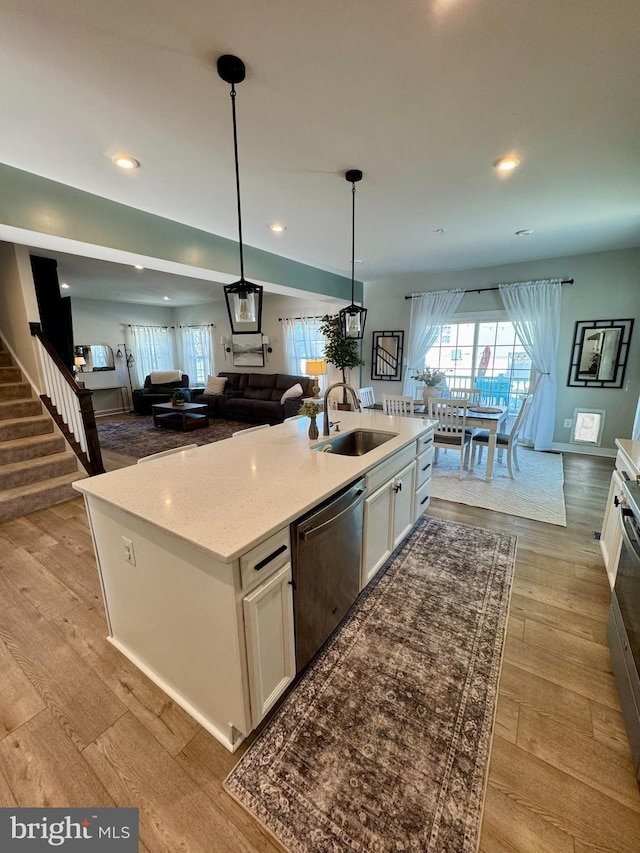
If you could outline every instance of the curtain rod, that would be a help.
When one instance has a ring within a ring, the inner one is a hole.
[[[493,286],[493,287],[464,290],[464,293],[479,293],[491,291],[496,291],[500,289],[500,286]],[[567,284],[571,285],[574,283],[574,279],[573,278],[569,279],[560,281],[561,285],[565,285]],[[408,295],[404,297],[406,301],[415,297],[412,295]]]
[[[282,322],[284,320],[321,320],[324,318],[321,316],[307,316],[305,317],[280,318],[278,318],[278,322]]]

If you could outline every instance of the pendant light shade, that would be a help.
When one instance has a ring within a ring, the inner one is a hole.
[[[346,308],[340,310],[339,315],[344,337],[354,339],[363,339],[367,310],[354,304],[354,297],[355,277],[354,273],[355,263],[355,199],[356,189],[355,184],[362,179],[363,173],[359,170],[350,170],[345,173],[345,179],[352,184],[352,246],[351,269],[351,304]]]
[[[242,224],[236,118],[236,94],[235,85],[245,80],[245,66],[242,60],[232,55],[223,55],[218,58],[217,67],[219,77],[230,85],[230,93],[232,108],[233,134],[237,203],[239,252],[240,260],[240,280],[224,287],[225,296],[232,334],[255,334],[261,332],[263,288],[259,285],[246,281],[244,271]]]

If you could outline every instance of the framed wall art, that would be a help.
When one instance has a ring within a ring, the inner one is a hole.
[[[246,334],[232,335],[232,351],[233,365],[240,367],[264,367],[264,351],[262,339],[262,334]]]

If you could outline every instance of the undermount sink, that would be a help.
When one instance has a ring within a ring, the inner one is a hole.
[[[347,456],[361,456],[371,451],[397,436],[397,434],[372,430],[357,429],[349,433],[329,438],[313,448],[313,450]]]

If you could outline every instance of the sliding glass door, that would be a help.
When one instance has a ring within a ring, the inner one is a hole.
[[[482,395],[482,405],[508,406],[511,412],[518,412],[523,397],[529,392],[531,368],[531,362],[518,338],[512,323],[508,321],[471,321],[443,326],[435,343],[426,353],[424,367],[437,368],[445,373],[448,389],[473,387],[480,388]]]

